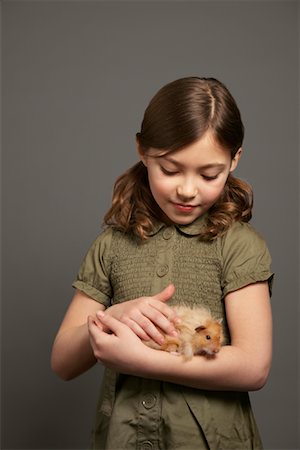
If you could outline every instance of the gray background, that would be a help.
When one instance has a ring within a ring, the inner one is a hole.
[[[52,341],[73,293],[71,284],[87,248],[99,232],[103,215],[110,202],[112,186],[115,178],[136,160],[134,134],[138,131],[144,110],[152,95],[164,84],[179,77],[192,75],[217,77],[226,83],[239,104],[246,128],[244,154],[237,174],[250,182],[255,188],[254,226],[265,236],[272,254],[276,279],[273,299],[274,327],[274,362],[269,381],[264,389],[251,395],[258,423],[267,449],[299,449],[297,429],[299,423],[297,364],[299,351],[297,334],[298,318],[298,135],[298,1],[282,1],[106,2],[2,1],[3,203],[2,402],[2,449],[79,449],[85,447],[93,420],[102,372],[99,365],[79,378],[67,383],[60,380],[51,372],[49,363]]]

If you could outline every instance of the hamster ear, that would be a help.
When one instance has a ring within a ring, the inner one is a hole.
[[[220,324],[224,323],[223,322],[223,318],[221,318],[216,321]]]
[[[204,330],[207,328],[203,325],[201,325],[195,328],[196,333],[197,332],[199,332]]]

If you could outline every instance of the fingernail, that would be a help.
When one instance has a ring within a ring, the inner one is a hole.
[[[105,314],[104,313],[103,311],[98,311],[96,314],[97,317],[102,318],[103,318]]]

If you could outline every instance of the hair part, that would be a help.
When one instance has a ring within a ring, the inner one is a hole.
[[[211,132],[218,143],[225,149],[229,150],[233,159],[242,145],[244,134],[244,128],[239,110],[234,99],[224,84],[213,78],[186,77],[172,82],[162,87],[152,99],[145,111],[140,131],[136,135],[137,140],[140,150],[145,153],[150,149],[156,149],[167,153],[182,149],[202,138],[207,131]],[[154,200],[149,186],[147,169],[140,161],[118,178],[114,186],[112,204],[104,219],[104,223],[115,227],[125,232],[131,231],[143,240],[147,239],[149,234],[158,220],[162,220],[162,212]],[[205,229],[201,231],[200,238],[209,241],[225,233],[232,223],[239,220],[246,222],[250,220],[253,203],[253,196],[251,187],[245,182],[234,177],[230,174],[225,185],[223,193],[217,202],[210,208]]]
[[[145,111],[140,131],[136,136],[140,145],[145,151],[150,148],[174,151],[181,149],[198,140],[210,129],[214,137],[219,144],[230,151],[233,158],[242,144],[244,136],[244,129],[239,110],[234,99],[224,84],[213,78],[186,77],[172,82],[162,87],[152,99]]]

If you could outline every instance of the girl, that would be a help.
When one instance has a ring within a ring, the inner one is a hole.
[[[247,391],[260,389],[265,384],[271,364],[272,340],[272,325],[269,296],[272,278],[269,253],[264,241],[248,223],[251,217],[252,193],[250,185],[232,176],[241,156],[244,129],[237,105],[225,86],[213,78],[186,77],[167,84],[154,96],[146,110],[140,132],[135,136],[140,160],[116,181],[111,207],[105,217],[106,228],[95,241],[85,257],[74,285],[77,290],[56,337],[52,354],[52,367],[63,379],[71,379],[100,361],[106,368],[91,447],[97,449],[182,449],[241,450],[262,448],[251,408]],[[175,335],[176,316],[170,306],[179,303],[208,306],[216,318],[223,318],[225,344],[214,359],[196,355],[189,361],[148,347],[141,341],[153,338],[158,344],[163,342],[162,332]]]

